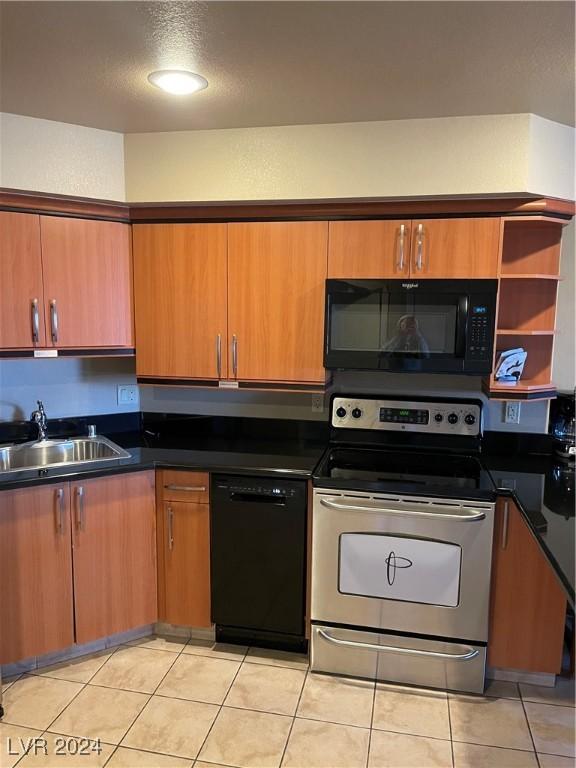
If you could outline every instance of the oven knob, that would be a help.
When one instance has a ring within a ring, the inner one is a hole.
[[[453,425],[457,423],[458,421],[458,415],[455,413],[450,413],[447,418],[449,423]]]
[[[360,408],[354,408],[352,411],[352,417],[356,419],[360,418],[362,416],[362,412]]]
[[[345,417],[347,413],[346,409],[341,406],[336,410],[336,414],[339,418],[343,418]]]
[[[443,421],[443,415],[440,413],[436,413],[434,419],[435,417],[435,421],[439,423]]]
[[[470,413],[465,416],[464,420],[467,425],[474,425],[476,422],[476,417],[472,414]]]

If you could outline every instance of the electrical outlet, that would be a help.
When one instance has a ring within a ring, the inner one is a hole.
[[[320,413],[324,413],[324,396],[321,394],[313,394],[311,397],[311,408],[312,412]]]
[[[117,401],[119,405],[127,405],[134,404],[138,403],[138,387],[135,385],[126,386],[124,385],[119,385],[117,388]]]
[[[521,403],[520,401],[507,401],[505,404],[504,422],[510,424],[516,424],[520,423]]]

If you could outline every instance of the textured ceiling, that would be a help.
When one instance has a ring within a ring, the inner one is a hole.
[[[1,2],[0,7],[0,107],[4,111],[125,132],[138,132],[400,119],[408,118],[531,112],[563,123],[574,124],[574,3],[568,2],[166,2]],[[208,78],[210,88],[191,97],[169,97],[147,83],[148,72],[162,68],[187,68]]]

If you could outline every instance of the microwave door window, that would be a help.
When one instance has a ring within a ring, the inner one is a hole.
[[[437,355],[451,356],[455,354],[458,309],[456,304],[437,304],[416,302],[411,307],[406,304],[390,306],[388,313],[383,318],[383,327],[382,336],[384,340],[382,348],[383,353],[413,357],[421,359]]]
[[[381,349],[382,337],[382,308],[383,294],[382,290],[356,292],[352,295],[336,296],[331,308],[331,349],[339,351],[350,351],[377,352]]]

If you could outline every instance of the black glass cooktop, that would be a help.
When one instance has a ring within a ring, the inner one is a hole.
[[[362,448],[350,448],[338,447],[327,451],[314,476],[315,485],[333,488],[426,494],[477,498],[493,492],[494,487],[490,477],[476,457],[439,451],[433,452]]]

